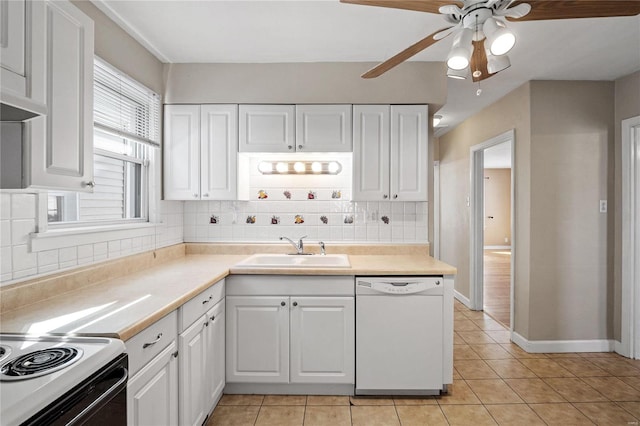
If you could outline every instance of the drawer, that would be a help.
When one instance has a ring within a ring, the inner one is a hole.
[[[179,308],[179,332],[181,333],[200,317],[203,315],[217,303],[225,297],[225,280],[223,279],[214,284],[206,290],[196,296]]]
[[[125,342],[126,350],[129,357],[129,364],[130,376],[132,376],[150,361],[165,348],[177,339],[177,311],[174,311],[169,314],[131,338]]]

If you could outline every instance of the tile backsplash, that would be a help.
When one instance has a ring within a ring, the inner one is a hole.
[[[0,196],[0,285],[34,276],[71,268],[104,260],[123,256],[183,242],[183,203],[178,201],[161,201],[161,222],[156,227],[152,235],[130,238],[116,238],[109,232],[101,232],[101,241],[90,244],[74,244],[74,236],[69,236],[69,246],[57,249],[31,252],[29,233],[36,231],[37,215],[37,193],[2,192]]]
[[[240,189],[249,201],[186,201],[184,208],[184,242],[208,242],[223,241],[230,242],[277,241],[280,236],[296,238],[306,234],[310,240],[361,242],[427,242],[427,202],[351,202],[351,155],[334,154],[328,158],[315,154],[312,160],[338,160],[342,166],[342,171],[336,175],[263,175],[258,172],[258,164],[265,156],[248,158],[248,178]],[[305,160],[305,156],[288,156],[289,161]],[[268,160],[283,159],[272,155]]]

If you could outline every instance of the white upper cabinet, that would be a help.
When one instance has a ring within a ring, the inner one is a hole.
[[[28,162],[31,166],[31,173],[26,178],[28,186],[38,188],[50,188],[89,192],[93,190],[93,65],[94,25],[92,20],[69,2],[65,1],[45,1],[45,18],[39,23],[45,30],[45,77],[47,115],[29,120],[26,132]]]
[[[427,201],[427,157],[428,153],[427,118],[427,105],[359,105],[354,107],[353,199],[357,201],[382,201],[386,200],[409,201]]]
[[[237,105],[165,105],[164,136],[164,200],[232,200],[236,199],[237,165],[237,122],[238,118]]]
[[[232,200],[236,198],[238,137],[237,139],[238,117],[237,105],[201,105],[200,117],[200,191],[201,199],[224,200]]]
[[[46,114],[44,84],[44,39],[45,35],[44,20],[45,3],[41,1],[13,0],[0,0],[0,82],[2,98],[2,102],[14,106],[41,114]]]
[[[296,151],[301,152],[352,152],[352,105],[296,105]]]
[[[295,152],[295,126],[294,119],[295,105],[239,105],[239,152]]]
[[[200,105],[165,105],[164,118],[163,163],[164,189],[164,198],[168,200],[192,200],[200,198]]]
[[[390,117],[390,105],[354,105],[353,109],[354,119],[353,170],[353,199],[359,201],[363,200],[374,201],[385,200],[389,198],[389,169],[390,159],[389,155],[390,137],[389,127]]]
[[[427,201],[427,158],[428,154],[427,145],[428,138],[427,133],[428,124],[427,105],[391,105],[391,142],[390,195],[392,199],[400,201]]]

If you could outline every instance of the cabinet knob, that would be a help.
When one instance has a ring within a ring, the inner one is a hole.
[[[84,181],[83,186],[91,187],[89,188],[94,188],[96,184],[95,181],[87,181],[89,182],[85,182]]]
[[[204,324],[205,327],[208,327],[209,326],[209,322],[207,320]]]
[[[288,149],[291,150],[293,149],[293,146],[292,145],[288,145]]]
[[[386,195],[385,193],[383,196],[383,199],[387,199],[388,197],[387,193]]]
[[[439,280],[435,282],[436,285],[440,285],[440,281]]]
[[[210,318],[210,319],[212,322],[215,321],[215,317],[216,319],[215,315],[212,315]]]
[[[303,145],[298,145],[298,149],[302,149],[303,147]]]
[[[299,305],[298,304],[298,303],[294,301],[293,304],[294,307]]]
[[[282,305],[283,307],[287,305],[286,304],[283,300],[281,303],[281,307]]]
[[[203,197],[209,197],[209,195],[210,194],[207,193],[203,194]]]
[[[393,198],[396,199],[398,198],[398,195],[396,194],[394,194]]]
[[[198,194],[193,194],[194,198],[198,198]]]

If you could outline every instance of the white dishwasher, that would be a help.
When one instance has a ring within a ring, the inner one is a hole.
[[[356,386],[355,393],[361,395],[421,395],[438,394],[447,388],[443,382],[443,346],[444,286],[442,277],[357,277],[356,282]]]

